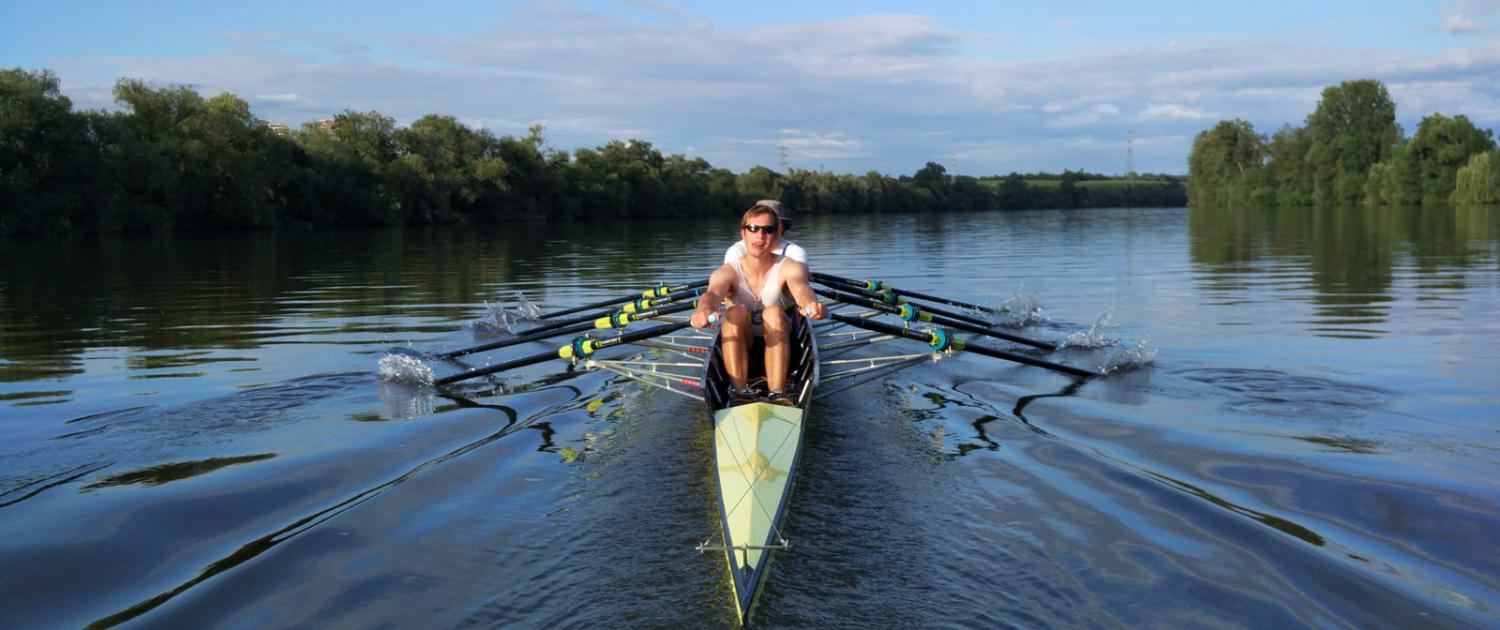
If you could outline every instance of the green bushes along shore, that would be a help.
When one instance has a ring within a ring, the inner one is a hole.
[[[53,72],[0,69],[0,234],[481,222],[548,221],[725,215],[735,213],[761,197],[778,197],[801,213],[935,212],[1025,208],[1186,205],[1186,192],[1180,177],[1147,175],[1125,181],[1079,172],[984,177],[950,176],[940,164],[930,163],[910,176],[856,175],[797,169],[782,173],[759,166],[739,174],[684,155],[663,155],[647,141],[617,141],[571,152],[547,149],[539,125],[520,138],[467,127],[451,116],[428,115],[404,127],[378,112],[347,111],[291,130],[256,119],[245,101],[227,92],[207,99],[185,86],[157,86],[131,79],[118,80],[114,92],[120,111],[75,111]]]
[[[1464,114],[1451,117],[1436,112],[1422,119],[1414,136],[1406,139],[1395,119],[1396,107],[1383,83],[1372,80],[1355,80],[1324,89],[1315,111],[1306,118],[1304,127],[1285,126],[1267,139],[1245,120],[1224,120],[1196,137],[1189,159],[1188,199],[1193,206],[1254,204],[1294,206],[1367,204],[1378,205],[1500,204],[1500,160],[1491,131],[1477,128]]]

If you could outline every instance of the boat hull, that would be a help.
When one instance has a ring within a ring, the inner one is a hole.
[[[728,407],[729,384],[716,343],[705,379],[705,398],[711,410],[714,466],[726,561],[734,590],[737,612],[742,622],[748,620],[769,569],[772,551],[788,546],[780,530],[791,494],[805,431],[808,409],[817,380],[817,347],[808,321],[800,315],[795,318],[792,350],[787,389],[798,406],[786,406],[760,402]]]

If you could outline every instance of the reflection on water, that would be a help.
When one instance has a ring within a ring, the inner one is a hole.
[[[1293,375],[1271,370],[1257,370],[1238,368],[1211,368],[1179,371],[1177,376],[1207,384],[1233,394],[1233,398],[1226,401],[1226,407],[1237,411],[1255,415],[1285,416],[1307,421],[1344,420],[1357,418],[1377,410],[1388,402],[1391,393],[1379,389],[1310,376]]]
[[[1252,208],[1196,208],[1189,210],[1190,252],[1208,296],[1224,304],[1276,302],[1292,297],[1309,300],[1315,307],[1309,320],[1295,322],[1314,334],[1327,337],[1374,338],[1392,332],[1386,324],[1397,300],[1450,301],[1477,287],[1491,286],[1498,234],[1492,206],[1324,208],[1290,207]]]
[[[83,486],[82,490],[94,490],[114,486],[137,484],[148,486],[154,486],[209,473],[226,467],[265,460],[276,456],[271,453],[231,457],[218,457],[203,460],[156,465],[147,468],[110,476],[93,483]]]

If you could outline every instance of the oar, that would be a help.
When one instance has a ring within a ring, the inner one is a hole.
[[[701,293],[696,289],[685,289],[653,297],[641,297],[625,303],[614,302],[613,308],[545,324],[528,329],[522,333],[528,337],[550,331],[556,331],[547,336],[554,336],[579,331],[575,330],[562,331],[562,329],[584,322],[620,313],[636,313],[686,298],[695,298]]]
[[[636,298],[638,296],[632,295],[621,298],[616,298],[576,307],[557,311],[539,316],[539,319],[549,319],[563,315],[567,315],[593,309],[612,308]],[[650,298],[658,298],[668,294],[686,290],[701,288],[707,285],[707,279],[695,282],[671,287],[662,284],[641,293],[639,297]]]
[[[658,309],[632,312],[618,311],[591,321],[583,321],[563,328],[552,327],[540,332],[530,331],[525,335],[444,353],[437,356],[447,359],[504,347],[597,329],[622,328],[634,321],[690,310],[696,306],[696,301]]]
[[[962,350],[992,357],[1044,368],[1079,377],[1091,377],[1099,375],[1082,369],[1005,351],[979,346],[966,345],[962,340],[951,337],[942,328],[931,331],[920,331],[836,313],[829,316],[833,319],[854,326],[877,332],[926,342],[936,350]]]
[[[873,291],[868,289],[866,285],[857,286],[833,280],[814,278],[821,284],[830,288],[839,289],[859,295],[886,305],[898,306],[907,303],[905,299],[897,295],[888,288],[881,291]],[[950,311],[936,307],[926,306],[926,310],[930,313],[981,326],[990,326],[992,322],[966,314]]]
[[[475,369],[434,380],[435,385],[441,386],[503,371],[527,366],[558,358],[575,359],[587,358],[598,350],[616,345],[635,342],[671,333],[689,326],[689,322],[679,322],[603,339],[580,337],[554,351],[523,357],[502,363]]]
[[[996,308],[972,304],[917,292],[890,287],[877,280],[861,281],[823,273],[814,272],[810,274],[816,279],[839,283],[872,291],[890,290],[897,295],[985,312],[996,314],[1001,314]]]
[[[1001,339],[1054,352],[1058,346],[1049,342],[1035,340],[989,329],[954,319],[939,316],[908,303],[900,306],[893,306],[860,296],[834,290],[822,289],[815,289],[815,293],[834,300],[898,315],[905,321],[923,321],[964,331]]]

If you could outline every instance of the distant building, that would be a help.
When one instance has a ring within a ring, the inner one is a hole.
[[[283,137],[289,137],[289,130],[287,126],[281,124],[265,122],[261,122],[261,126],[267,129],[274,134]]]

